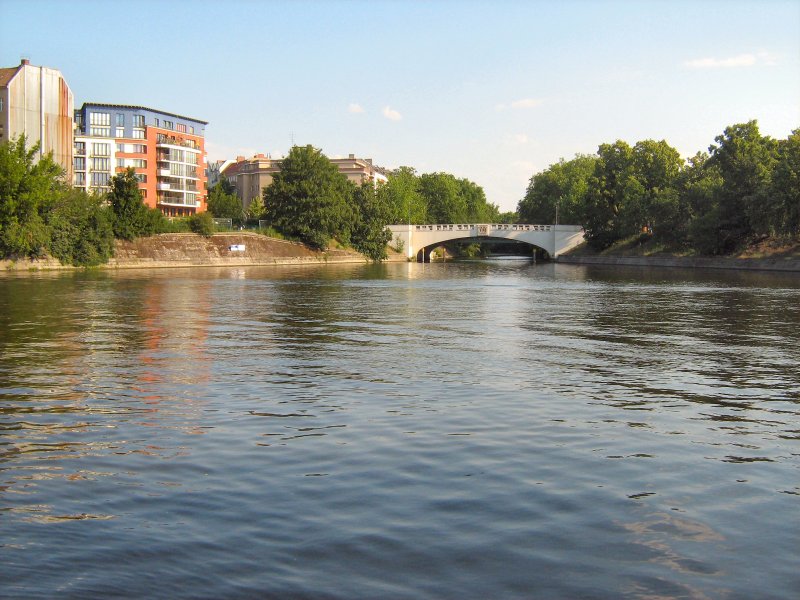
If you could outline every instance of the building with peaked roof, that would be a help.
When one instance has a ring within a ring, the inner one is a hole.
[[[186,216],[205,211],[207,206],[206,180],[205,121],[141,106],[94,103],[84,103],[80,109],[75,111],[75,135],[74,184],[85,189],[101,192],[108,191],[109,180],[115,174],[124,172],[128,168],[134,169],[144,201],[148,206],[160,209],[166,216]]]
[[[60,71],[51,68],[31,65],[29,59],[23,59],[18,67],[0,68],[0,144],[24,135],[29,148],[39,142],[39,158],[51,152],[53,159],[66,170],[68,177],[72,178],[73,122],[74,100],[73,94]]]

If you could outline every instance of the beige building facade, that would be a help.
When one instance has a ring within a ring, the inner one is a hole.
[[[53,159],[65,169],[69,181],[72,177],[73,128],[74,97],[61,72],[51,68],[31,65],[28,59],[23,59],[19,66],[8,68],[0,68],[0,143],[25,136],[29,147],[40,143],[39,158],[51,152]]]
[[[274,174],[280,171],[282,160],[272,158],[263,154],[257,154],[250,158],[240,156],[221,170],[220,175],[233,184],[245,210],[249,207],[254,198],[261,196],[264,188],[272,183]],[[346,158],[337,158],[329,159],[347,179],[357,185],[369,182],[375,185],[388,181],[382,169],[373,165],[372,159],[357,158],[352,153]]]

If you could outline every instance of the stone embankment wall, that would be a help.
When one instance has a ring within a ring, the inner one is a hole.
[[[558,263],[569,264],[647,267],[663,267],[750,270],[762,270],[796,272],[800,273],[800,260],[793,258],[733,258],[711,257],[658,257],[654,256],[646,257],[598,256],[561,256],[556,259]]]
[[[117,240],[114,258],[99,268],[110,269],[157,267],[284,265],[367,262],[362,254],[347,250],[333,249],[324,252],[313,250],[300,243],[281,240],[253,233],[233,233],[215,234],[208,238],[189,233],[175,234],[163,234],[131,241]],[[0,270],[36,270],[71,269],[75,267],[63,266],[54,258],[39,260],[0,261]],[[233,245],[244,245],[245,251],[231,251]],[[406,260],[404,256],[392,254],[390,260]]]

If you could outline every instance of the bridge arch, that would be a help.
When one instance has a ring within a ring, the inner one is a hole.
[[[447,242],[473,238],[476,242],[487,238],[523,242],[543,249],[555,257],[578,245],[584,241],[584,232],[580,226],[572,225],[499,224],[430,224],[426,225],[391,225],[387,227],[392,233],[392,245],[402,245],[409,259],[415,258],[418,252],[423,251],[427,248]]]

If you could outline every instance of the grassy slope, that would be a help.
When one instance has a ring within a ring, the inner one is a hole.
[[[645,235],[641,236],[637,235],[620,241],[608,248],[599,252],[592,249],[585,243],[566,254],[573,256],[643,256],[680,257],[701,256],[694,251],[683,249],[670,248],[663,244],[655,241],[649,236]],[[734,258],[791,258],[800,259],[800,237],[793,238],[764,238],[754,242],[728,257]]]

